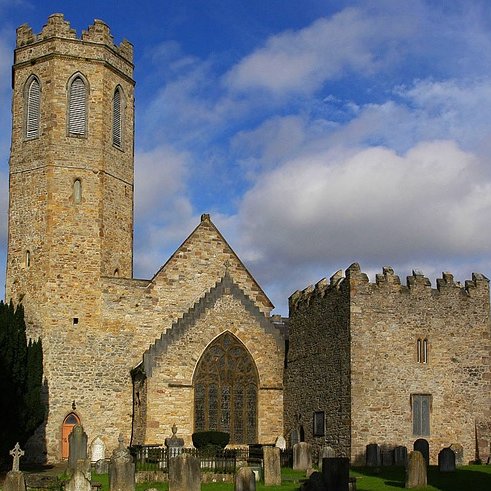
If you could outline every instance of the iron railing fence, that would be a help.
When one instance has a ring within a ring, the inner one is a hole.
[[[169,459],[182,453],[190,454],[200,459],[202,471],[218,473],[231,474],[235,473],[238,463],[246,463],[250,465],[262,465],[263,453],[261,446],[252,446],[249,448],[209,450],[200,450],[193,448],[168,448],[164,446],[154,445],[139,445],[130,447],[130,451],[135,461],[137,471],[157,471],[168,472],[169,463]],[[280,450],[281,467],[292,467],[293,461],[293,453],[291,449]]]

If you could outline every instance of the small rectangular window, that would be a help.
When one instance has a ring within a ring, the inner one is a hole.
[[[73,320],[73,325],[77,325],[79,323],[79,319],[76,317],[74,317]]]
[[[313,413],[313,436],[316,437],[321,437],[325,435],[325,412],[321,411],[317,411]]]
[[[430,436],[430,419],[431,399],[431,395],[412,394],[411,398],[412,404],[413,428],[413,436]]]

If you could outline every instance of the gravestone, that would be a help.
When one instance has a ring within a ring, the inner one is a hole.
[[[241,467],[237,472],[235,477],[235,481],[234,490],[237,491],[256,491],[256,482],[254,473],[251,468],[247,467]]]
[[[177,437],[177,426],[174,424],[172,427],[172,435],[170,438],[166,438],[164,443],[168,450],[168,457],[171,458],[177,456],[181,453],[184,446],[184,439]]]
[[[322,470],[323,460],[325,458],[332,458],[337,457],[333,448],[327,445],[324,445],[321,449],[319,455],[319,462],[318,462],[320,470]]]
[[[201,487],[201,476],[200,461],[198,458],[188,454],[182,454],[181,454],[171,458],[169,461],[169,491],[200,491]]]
[[[366,445],[366,466],[371,467],[379,467],[381,464],[381,460],[380,447],[375,443],[371,444]]]
[[[460,444],[453,443],[455,444],[450,445],[450,448],[454,451],[456,460],[456,466],[460,466],[464,465],[463,452],[463,446]]]
[[[96,437],[92,442],[91,447],[91,462],[94,463],[100,460],[106,459],[105,458],[105,445],[103,441],[100,437]]]
[[[17,442],[13,449],[8,453],[13,457],[13,461],[12,470],[7,473],[3,486],[3,491],[26,491],[26,486],[23,472],[20,471],[20,459],[25,453],[20,447],[19,443]]]
[[[305,471],[310,467],[312,467],[312,451],[311,446],[305,442],[301,442],[294,445],[293,450],[293,470],[301,470]]]
[[[65,485],[65,491],[91,491],[91,482],[90,478],[87,478],[85,473],[80,469],[76,468],[73,472],[69,481]]]
[[[135,491],[135,466],[131,454],[124,444],[124,439],[121,433],[118,440],[119,446],[112,452],[109,476],[109,487],[110,491]]]
[[[406,479],[405,488],[413,488],[422,487],[427,485],[427,469],[426,462],[421,452],[417,451],[413,451],[409,453],[408,462],[406,470]]]
[[[96,462],[94,466],[94,470],[96,474],[105,474],[109,473],[109,462],[105,459],[101,459]]]
[[[349,487],[349,458],[342,457],[324,458],[322,461],[322,473],[324,484],[329,491],[348,491]]]
[[[285,438],[281,435],[277,437],[275,444],[275,446],[281,450],[285,450],[286,448],[286,442]]]
[[[440,472],[454,472],[456,469],[456,459],[455,452],[449,447],[448,447],[441,450],[438,455],[438,466]]]
[[[394,465],[394,451],[390,449],[383,449],[385,450],[381,451],[381,456],[382,466],[390,466]]]
[[[423,456],[425,460],[427,468],[429,465],[429,444],[427,440],[425,439],[418,439],[414,442],[413,449],[415,451],[419,451]]]
[[[69,445],[69,451],[68,466],[70,470],[75,470],[77,465],[77,461],[87,459],[87,444],[88,440],[87,435],[81,425],[75,425],[72,430],[68,437]]]
[[[407,448],[404,446],[396,446],[394,450],[394,463],[399,466],[403,465],[405,466],[407,462]]]
[[[281,468],[280,453],[280,449],[276,447],[263,447],[263,455],[264,477],[264,484],[267,486],[277,485],[281,485]]]

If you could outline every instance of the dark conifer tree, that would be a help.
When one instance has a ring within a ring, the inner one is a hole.
[[[18,440],[22,446],[44,420],[45,410],[41,399],[42,381],[42,346],[40,340],[27,342],[23,308],[20,304],[15,309],[12,302],[8,305],[0,301],[0,415],[0,463],[9,461],[8,452]]]

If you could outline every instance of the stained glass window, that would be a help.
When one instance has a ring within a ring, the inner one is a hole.
[[[195,398],[195,431],[213,430],[224,431],[230,433],[230,443],[257,443],[257,402],[258,378],[256,366],[250,354],[243,344],[231,333],[227,332],[220,336],[206,349],[198,363],[194,380]]]

